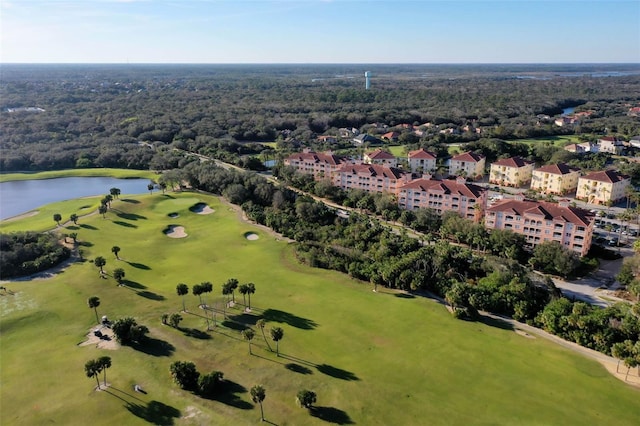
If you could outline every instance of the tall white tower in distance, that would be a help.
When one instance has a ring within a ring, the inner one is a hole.
[[[370,71],[366,71],[364,74],[365,78],[365,89],[368,90],[370,89],[370,81],[371,73]]]

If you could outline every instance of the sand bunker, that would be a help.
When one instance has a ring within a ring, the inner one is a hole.
[[[107,327],[98,325],[92,328],[86,336],[86,340],[78,345],[81,346],[86,346],[93,345],[97,348],[112,350],[117,350],[120,346],[115,337],[112,330]]]
[[[169,225],[165,230],[164,232],[168,237],[173,238],[183,238],[187,236],[189,234],[186,234],[185,229],[183,226],[173,225]]]
[[[199,203],[194,206],[190,209],[195,213],[200,214],[210,214],[214,212],[214,210],[204,203]]]
[[[260,239],[259,238],[259,236],[257,234],[250,232],[246,233],[245,234],[245,238],[252,241]]]

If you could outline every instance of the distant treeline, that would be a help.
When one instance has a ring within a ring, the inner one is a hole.
[[[71,251],[67,248],[59,243],[58,238],[55,234],[30,232],[18,232],[9,234],[0,234],[0,278],[5,279],[20,276],[28,275],[48,269],[69,258]]]
[[[238,164],[243,155],[271,152],[258,142],[281,141],[280,148],[294,149],[300,144],[307,144],[320,134],[337,134],[337,128],[350,127],[367,130],[367,125],[376,122],[388,125],[432,123],[435,127],[421,137],[405,134],[407,143],[435,142],[444,143],[476,140],[480,137],[510,139],[573,133],[589,134],[617,133],[630,136],[640,135],[640,122],[627,114],[629,106],[640,103],[640,74],[631,66],[531,66],[515,65],[493,66],[368,66],[374,75],[372,90],[364,90],[362,65],[288,66],[141,66],[3,65],[0,91],[0,170],[43,170],[80,167],[119,167],[164,170],[182,166],[184,160],[171,150],[176,148],[213,156]],[[541,114],[554,115],[569,106],[596,111],[575,128],[558,127],[537,117]],[[484,133],[441,134],[438,126],[458,128],[468,124],[484,128]],[[613,70],[630,71],[610,77],[594,77],[592,71],[609,72]],[[29,106],[45,110],[28,110]]]

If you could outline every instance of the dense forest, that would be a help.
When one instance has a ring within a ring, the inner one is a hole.
[[[606,132],[628,138],[640,134],[640,119],[627,115],[630,107],[640,105],[640,71],[636,65],[379,65],[365,66],[373,74],[371,90],[365,90],[362,65],[69,65],[2,65],[0,83],[0,170],[42,170],[81,167],[118,167],[165,170],[183,166],[186,160],[174,148],[212,156],[237,164],[248,154],[269,156],[273,151],[259,142],[277,142],[281,152],[312,144],[320,134],[337,134],[340,127],[356,128],[364,132],[377,132],[376,122],[391,127],[406,123],[414,125],[431,124],[421,137],[408,132],[400,136],[401,143],[429,145],[490,139],[507,140],[563,134],[600,135]],[[590,116],[571,128],[555,126],[551,120],[542,117],[559,115],[564,107],[575,107],[577,111],[593,111]],[[484,130],[482,134],[461,130],[467,125]],[[443,128],[456,129],[451,133],[440,133]]]

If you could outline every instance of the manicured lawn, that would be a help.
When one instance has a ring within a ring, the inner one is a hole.
[[[0,221],[0,232],[4,233],[23,230],[30,230],[42,232],[53,228],[57,226],[53,218],[54,214],[59,213],[62,217],[61,224],[69,221],[70,215],[75,213],[79,218],[77,227],[70,223],[66,228],[61,228],[61,231],[66,233],[79,232],[79,228],[83,227],[84,216],[91,214],[97,214],[97,210],[100,205],[101,196],[70,200],[53,203],[43,206],[24,215],[29,216],[28,219],[19,219],[13,218]]]
[[[575,135],[563,135],[561,136],[553,136],[540,138],[526,139],[521,139],[511,140],[510,142],[516,143],[521,143],[533,145],[538,144],[545,142],[549,142],[553,145],[562,147],[569,144],[574,143],[581,143],[579,136]]]
[[[401,157],[406,157],[407,155],[407,150],[406,146],[402,145],[398,146],[388,146],[390,152],[395,156],[400,158]]]
[[[235,211],[214,197],[193,193],[154,194],[116,201],[104,220],[99,214],[83,218],[77,231],[86,257],[105,256],[107,273],[122,266],[129,284],[119,288],[112,278],[102,279],[92,262],[77,263],[52,279],[4,284],[16,294],[0,296],[0,378],[2,382],[0,424],[171,424],[254,424],[259,422],[260,409],[252,403],[248,390],[257,383],[266,387],[265,417],[277,425],[327,424],[434,425],[469,424],[530,425],[635,425],[640,417],[640,392],[612,377],[600,365],[542,339],[530,339],[500,327],[456,320],[441,305],[430,299],[403,296],[389,291],[371,292],[371,286],[331,271],[308,268],[297,263],[288,244],[252,225],[240,222]],[[87,308],[87,297],[100,296],[99,314],[113,319],[129,314],[150,328],[150,343],[140,348],[125,347],[112,351],[77,345],[95,322],[94,310]],[[209,401],[177,388],[168,373],[170,363],[177,360],[193,361],[201,372],[222,371],[235,392]],[[174,288],[181,282],[192,285],[211,280],[215,291],[203,298],[217,309],[218,328],[206,333],[206,322],[193,294],[185,296],[188,310],[179,330],[160,324],[161,314],[178,312],[183,305]],[[223,322],[221,284],[232,277],[255,284],[252,313],[242,314],[242,295],[235,293],[236,307],[229,309],[229,319]],[[272,325],[284,328],[279,357],[269,351],[258,329],[251,354],[239,331],[262,317],[267,320],[267,339]],[[110,390],[94,393],[95,380],[86,377],[82,368],[87,360],[108,354],[114,363],[107,373]],[[302,388],[313,389],[319,397],[313,414],[295,405],[295,393]],[[169,239],[162,231],[170,224],[184,226],[187,238]],[[203,201],[216,211],[208,215],[194,214],[189,207]],[[121,247],[119,262],[109,250],[115,245]],[[255,232],[260,238],[251,242],[244,237],[247,232]],[[133,384],[140,384],[148,394],[134,393]],[[36,216],[19,221],[28,229]]]
[[[0,182],[40,179],[49,179],[67,177],[102,177],[125,178],[147,178],[155,181],[158,176],[155,172],[150,171],[122,169],[100,168],[93,168],[91,169],[72,169],[52,171],[38,172],[4,173],[0,173]]]

